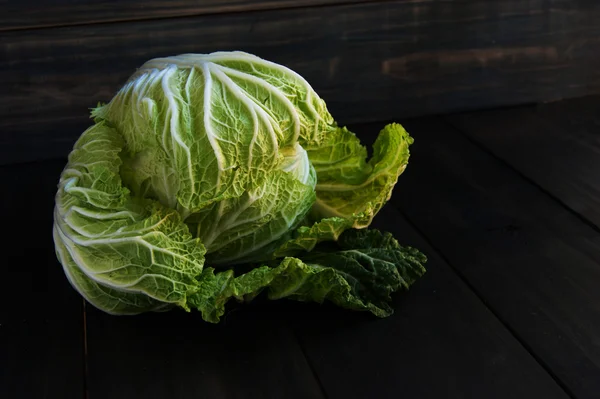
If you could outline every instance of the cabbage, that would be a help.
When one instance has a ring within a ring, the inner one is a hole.
[[[390,234],[367,228],[376,214],[389,199],[396,181],[407,165],[412,139],[399,123],[385,126],[374,143],[372,157],[367,162],[367,152],[353,133],[335,123],[324,102],[301,76],[285,67],[243,52],[220,52],[209,54],[188,54],[150,60],[140,67],[109,102],[91,110],[94,123],[77,140],[61,175],[55,201],[53,234],[57,256],[71,285],[92,305],[110,314],[133,314],[174,308],[198,309],[205,320],[217,323],[229,298],[247,302],[265,290],[269,299],[288,298],[303,301],[329,301],[348,309],[369,311],[380,317],[391,315],[390,294],[413,283],[424,271],[425,256],[416,249],[399,245]]]

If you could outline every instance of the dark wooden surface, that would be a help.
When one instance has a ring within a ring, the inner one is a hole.
[[[37,0],[24,0],[18,1],[10,0],[0,18],[0,32],[10,30],[115,22],[125,22],[136,20],[177,17],[196,15],[252,11],[261,10],[308,7],[365,2],[369,2],[374,0],[261,0],[257,1],[245,0],[177,0],[168,2],[156,0],[97,0],[85,1],[63,0],[49,0],[41,2]]]
[[[600,88],[600,23],[600,3],[590,0],[570,1],[546,0],[527,2],[514,0],[424,1],[392,1],[285,8],[288,3],[282,0],[276,9],[239,13],[223,13],[172,18],[153,1],[143,12],[153,19],[89,24],[90,20],[81,17],[82,25],[33,29],[19,29],[0,32],[0,164],[65,157],[77,136],[89,125],[88,108],[109,99],[136,68],[149,58],[187,52],[209,52],[217,50],[245,50],[291,67],[306,77],[326,101],[334,116],[343,124],[550,100],[599,92]],[[29,12],[52,18],[53,3],[63,16],[67,1],[58,1]],[[109,15],[93,13],[94,7],[108,7],[111,1],[96,1],[85,15]],[[173,9],[192,7],[195,2],[175,2]],[[136,10],[137,0],[118,3]],[[82,11],[83,6],[75,2],[72,9]]]
[[[252,306],[247,309],[229,314],[220,325],[210,325],[203,322],[199,315],[176,312],[143,315],[135,318],[116,318],[100,312],[93,307],[87,306],[88,365],[88,399],[104,398],[214,398],[324,398],[325,394],[307,362],[294,333],[282,320],[283,309],[267,305],[263,307]]]
[[[564,386],[567,392],[578,398],[597,398],[600,391],[600,268],[600,234],[547,194],[481,148],[473,144],[461,133],[439,120],[429,119],[407,124],[407,129],[415,133],[414,156],[404,181],[405,192],[391,199],[446,258],[517,337]],[[557,153],[554,162],[562,163]],[[513,125],[519,125],[519,119],[513,119]],[[600,165],[600,156],[595,161]]]
[[[449,116],[447,120],[474,140],[483,145],[492,153],[509,164],[573,210],[600,228],[600,137],[600,96],[581,98],[566,102],[544,104],[532,107],[522,107],[484,112],[462,114]]]
[[[17,167],[0,167],[0,179],[3,183],[0,206],[3,211],[2,226],[5,233],[2,237],[2,258],[0,262],[0,398],[82,398],[84,393],[84,342],[82,308],[83,300],[69,285],[55,257],[52,236],[52,215],[56,182],[65,162],[47,162],[43,164],[30,164]]]
[[[319,311],[307,306],[301,318],[294,319],[300,340],[329,398],[397,398],[401,395],[407,398],[569,398],[559,386],[456,274],[443,259],[392,206],[388,204],[379,215],[373,227],[392,232],[401,242],[420,248],[428,255],[427,274],[406,294],[396,295],[394,316],[378,321],[371,317],[333,310]]]
[[[39,397],[38,390],[30,393],[23,386],[39,389],[38,381],[54,378],[43,393],[50,398],[82,397],[85,380],[87,398],[171,397],[299,397],[395,397],[399,389],[415,397],[467,397],[473,393],[491,398],[528,397],[539,394],[549,398],[566,398],[565,394],[537,362],[392,207],[386,207],[375,226],[393,232],[404,242],[421,247],[430,256],[429,274],[408,293],[397,297],[395,315],[385,321],[328,306],[306,305],[284,301],[272,303],[260,301],[229,313],[221,325],[214,326],[202,322],[199,315],[176,312],[129,317],[108,316],[86,305],[86,356],[84,362],[82,338],[84,334],[81,302],[68,285],[53,254],[51,240],[47,238],[33,251],[28,251],[26,267],[39,267],[48,271],[50,289],[72,299],[71,306],[40,293],[26,308],[3,306],[4,310],[29,317],[41,324],[47,315],[39,311],[40,302],[44,302],[63,317],[71,333],[55,341],[54,331],[40,330],[35,323],[15,332],[18,321],[3,318],[4,342],[12,347],[2,367],[13,367],[9,359],[28,359],[27,367],[35,361],[40,352],[46,351],[56,355],[77,352],[76,362],[60,368],[68,359],[56,357],[46,369],[14,369],[13,383],[7,384],[3,398]],[[45,162],[3,168],[15,187],[24,186],[23,194],[8,197],[7,208],[16,210],[12,218],[16,224],[23,212],[30,220],[49,220],[54,185],[63,162]],[[16,237],[11,246],[18,255],[29,247]],[[57,384],[68,370],[73,384]],[[27,275],[25,285],[35,287],[35,279]],[[10,298],[23,289],[15,284]],[[37,196],[39,182],[43,182],[44,192]],[[26,176],[36,176],[36,182],[29,184]],[[28,352],[32,344],[38,351]],[[22,344],[15,346],[14,341],[22,340]]]

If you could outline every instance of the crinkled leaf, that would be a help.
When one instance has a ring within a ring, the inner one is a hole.
[[[289,239],[281,244],[273,253],[273,257],[296,256],[304,252],[308,252],[313,250],[318,243],[329,241],[337,241],[342,233],[356,224],[366,223],[371,217],[371,212],[367,211],[357,215],[352,215],[348,218],[334,217],[326,218],[314,223],[310,226],[302,226],[297,229]]]
[[[315,197],[313,186],[307,185],[292,177],[287,172],[276,170],[267,175],[266,180],[247,190],[242,196],[217,202],[189,216],[186,221],[192,233],[201,240],[207,249],[207,260],[211,265],[236,264],[252,261],[271,259],[271,245],[295,229],[310,209]]]
[[[211,322],[218,322],[220,317],[224,314],[227,301],[232,298],[243,300],[250,299],[267,289],[269,299],[287,298],[300,301],[311,301],[321,303],[326,300],[344,308],[362,311],[368,311],[379,317],[386,317],[394,312],[390,304],[392,293],[402,288],[407,289],[420,276],[425,272],[423,265],[426,261],[426,257],[415,249],[401,246],[388,234],[383,234],[375,230],[357,230],[351,229],[340,237],[338,250],[321,252],[317,251],[306,254],[302,259],[287,257],[271,267],[261,266],[237,277],[232,270],[215,274],[213,269],[206,269],[200,279],[201,289],[189,298],[189,305],[201,311],[204,319]]]
[[[54,238],[58,257],[71,283],[92,304],[107,312],[131,314],[149,310],[161,309],[170,304],[177,304],[185,308],[187,304],[187,295],[197,290],[198,284],[196,278],[202,271],[205,250],[199,240],[191,236],[179,213],[151,200],[130,197],[128,190],[122,186],[119,176],[120,148],[123,144],[115,130],[101,123],[87,130],[76,144],[60,180],[55,210]],[[81,159],[94,160],[84,164]]]
[[[323,102],[303,78],[289,69],[247,53],[237,52],[219,52],[210,54],[189,54],[149,60],[136,71],[110,102],[93,110],[95,121],[105,121],[118,129],[126,144],[127,151],[122,154],[125,164],[127,184],[136,190],[136,194],[151,195],[169,207],[192,213],[214,202],[241,196],[247,187],[254,187],[270,170],[285,166],[285,156],[299,147],[298,139],[310,141],[324,132],[332,119]]]
[[[335,216],[347,219],[368,209],[371,214],[369,219],[355,220],[354,227],[360,228],[368,226],[375,215],[390,198],[392,190],[400,175],[406,168],[409,157],[409,147],[413,140],[400,124],[388,124],[380,133],[373,146],[374,154],[367,163],[367,152],[356,136],[345,128],[336,128],[331,130],[318,145],[305,147],[309,158],[317,173],[317,199],[312,210],[312,217],[316,220]]]

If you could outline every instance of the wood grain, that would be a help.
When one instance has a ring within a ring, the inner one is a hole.
[[[54,398],[59,399],[84,398],[84,358],[82,304],[81,297],[71,288],[55,255],[51,229],[56,183],[64,162],[48,162],[42,165],[23,165],[0,168],[0,178],[5,184],[0,200],[0,205],[3,210],[3,228],[6,233],[3,237],[3,253],[0,269],[2,285],[0,292],[0,398]]]
[[[384,320],[325,307],[321,309],[308,308],[293,315],[300,340],[329,397],[334,398],[397,398],[401,396],[409,398],[530,398],[534,397],[561,398],[568,397],[555,382],[424,240],[395,209],[387,205],[375,220],[374,227],[391,232],[402,243],[420,248],[428,255],[427,274],[406,292],[394,296],[395,314]],[[406,182],[401,180],[395,195],[408,195]]]
[[[578,398],[596,398],[600,388],[600,289],[600,234],[569,211],[501,162],[477,147],[451,127],[439,121],[428,120],[407,123],[407,130],[415,132],[412,161],[403,178],[402,191],[391,200],[430,240],[462,275],[498,316],[561,382],[571,395]]]
[[[280,9],[369,2],[375,0],[261,0],[257,1],[245,0],[177,0],[167,2],[156,0],[93,0],[87,1],[65,0],[23,0],[19,1],[13,0],[3,7],[0,17],[0,32],[10,30],[62,26],[138,20],[212,14],[255,11],[259,10]]]
[[[448,121],[531,179],[583,217],[600,227],[600,96],[595,96],[530,107],[522,107],[456,115],[447,118]]]
[[[198,312],[186,313],[182,311],[126,317],[114,317],[87,306],[88,356],[88,379],[89,399],[103,398],[128,399],[133,397],[182,399],[187,398],[321,398],[325,397],[302,352],[293,331],[286,325],[283,310],[275,303],[262,306],[248,305],[236,312],[231,307],[220,325],[214,325],[203,322]]]
[[[572,2],[558,1],[523,2],[514,0],[477,1],[415,2],[404,1],[228,14],[26,31],[5,32],[0,40],[0,86],[4,92],[0,99],[0,162],[7,163],[65,156],[76,138],[89,123],[87,110],[101,101],[108,101],[136,68],[149,58],[187,52],[209,52],[217,50],[245,50],[288,66],[305,76],[327,103],[332,113],[342,124],[365,121],[541,101],[581,95],[600,91],[600,24],[600,4],[589,1]]]

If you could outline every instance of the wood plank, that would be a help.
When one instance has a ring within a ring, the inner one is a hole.
[[[600,234],[546,194],[520,177],[517,173],[477,147],[454,129],[440,121],[422,120],[406,124],[407,129],[414,132],[415,142],[411,164],[403,177],[403,190],[391,200],[434,244],[495,312],[563,384],[574,398],[596,398],[600,388],[600,292],[597,285],[600,280]]]
[[[172,311],[165,313],[123,317],[110,316],[87,305],[88,380],[89,398],[191,398],[322,398],[324,395],[304,356],[292,331],[284,322],[285,318],[275,303],[262,306],[247,305],[238,311],[230,311],[219,326],[205,323],[197,312]]]
[[[527,2],[508,0],[493,2],[477,0],[458,2],[417,2],[405,1],[227,14],[27,31],[5,32],[0,40],[0,86],[4,92],[0,99],[0,163],[6,163],[65,156],[76,138],[89,123],[88,108],[109,99],[136,68],[149,58],[187,52],[209,52],[217,50],[244,50],[291,67],[306,77],[325,100],[333,114],[342,123],[384,119],[546,100],[594,93],[600,90],[600,24],[600,4],[592,1],[570,2]]]
[[[4,186],[0,201],[0,206],[3,211],[3,252],[1,266],[3,283],[0,292],[0,398],[84,398],[84,370],[82,300],[69,284],[55,255],[51,230],[55,189],[64,162],[41,163],[0,168],[0,179]]]
[[[386,206],[375,220],[374,227],[391,232],[402,242],[422,249],[429,257],[427,274],[413,286],[409,292],[396,295],[394,299],[395,314],[385,320],[343,311],[326,306],[320,309],[307,308],[294,314],[298,336],[329,397],[334,398],[397,398],[401,396],[411,398],[568,398],[566,394],[437,254],[393,208]],[[401,178],[396,196],[406,192],[407,186]]]
[[[535,107],[522,107],[456,115],[448,117],[448,121],[538,184],[576,212],[600,227],[600,141],[600,95],[540,105]]]
[[[0,32],[9,30],[20,29],[113,22],[210,14],[254,11],[259,10],[280,9],[366,2],[375,0],[261,0],[257,1],[243,0],[180,0],[167,2],[155,0],[96,0],[81,2],[70,0],[23,0],[12,1],[3,7],[3,12],[0,16]]]

